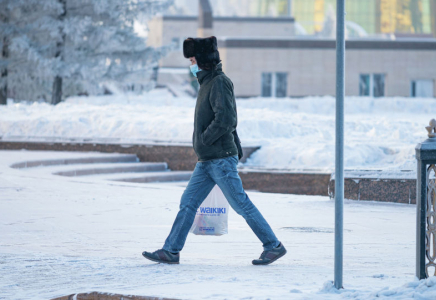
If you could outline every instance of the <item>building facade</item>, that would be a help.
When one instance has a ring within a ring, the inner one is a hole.
[[[175,51],[164,58],[160,62],[160,67],[181,67],[186,66],[186,59],[180,54],[180,50],[183,54],[183,41],[188,37],[199,37],[198,30],[200,27],[198,17],[188,16],[179,16],[161,15],[152,19],[148,24],[150,30],[147,42],[149,46],[158,47],[172,43],[175,43]],[[269,17],[213,17],[213,30],[209,33],[218,37],[266,37],[272,35],[279,37],[289,37],[294,36],[294,18],[282,17],[277,18]]]
[[[223,71],[234,81],[235,93],[238,97],[293,97],[329,95],[335,95],[336,80],[335,75],[336,65],[335,40],[307,39],[250,39],[224,38],[218,40],[218,47],[223,63]],[[419,40],[415,41],[359,40],[346,40],[346,66],[345,92],[347,96],[371,96],[375,97],[392,96],[415,97],[436,97],[436,41]]]
[[[183,40],[189,37],[204,37],[214,35],[218,40],[218,48],[223,65],[223,71],[231,78],[234,83],[236,97],[297,97],[335,94],[335,40],[316,37],[295,37],[294,19],[289,17],[213,17],[208,0],[199,0],[199,17],[183,16],[157,16],[148,24],[150,29],[148,42],[149,46],[160,46],[173,43],[176,49],[160,61],[161,73],[161,84],[169,86],[177,82],[188,82],[193,79],[189,72],[189,61],[183,55]],[[414,97],[436,97],[436,39],[431,38],[421,39],[403,39],[394,40],[384,39],[347,39],[346,44],[346,96],[369,96],[376,97],[391,96]],[[171,69],[170,76],[162,70]],[[183,72],[174,72],[178,69]]]

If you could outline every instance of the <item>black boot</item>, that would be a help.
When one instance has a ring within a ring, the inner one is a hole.
[[[180,253],[174,254],[163,249],[160,249],[152,253],[144,251],[142,254],[144,257],[152,261],[160,263],[175,264],[179,264],[179,260],[180,256]]]

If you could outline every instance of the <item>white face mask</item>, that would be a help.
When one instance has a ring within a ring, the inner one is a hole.
[[[197,77],[197,72],[201,71],[201,69],[199,69],[197,64],[193,64],[195,65],[190,65],[190,69],[194,76]]]

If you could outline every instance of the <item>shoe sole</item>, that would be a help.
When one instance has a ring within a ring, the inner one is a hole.
[[[267,265],[272,263],[282,257],[283,257],[287,252],[286,248],[285,251],[281,254],[272,260],[266,263],[262,263],[256,264],[253,263],[253,265]]]
[[[144,255],[145,254],[142,254],[145,258],[150,260],[154,262],[160,263],[171,264],[179,264],[179,262],[170,262],[154,259],[149,257]]]

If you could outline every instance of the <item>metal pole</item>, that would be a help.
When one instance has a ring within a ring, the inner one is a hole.
[[[427,278],[426,269],[426,226],[427,198],[427,166],[426,162],[420,159],[418,160],[417,173],[418,178],[417,181],[416,201],[417,207],[417,220],[416,243],[416,276],[419,280]]]
[[[336,37],[336,128],[335,173],[335,248],[334,277],[334,284],[337,289],[343,288],[343,210],[344,188],[344,132],[344,98],[345,90],[344,86],[345,76],[345,39],[344,35],[345,23],[345,5],[344,0],[337,0]]]

